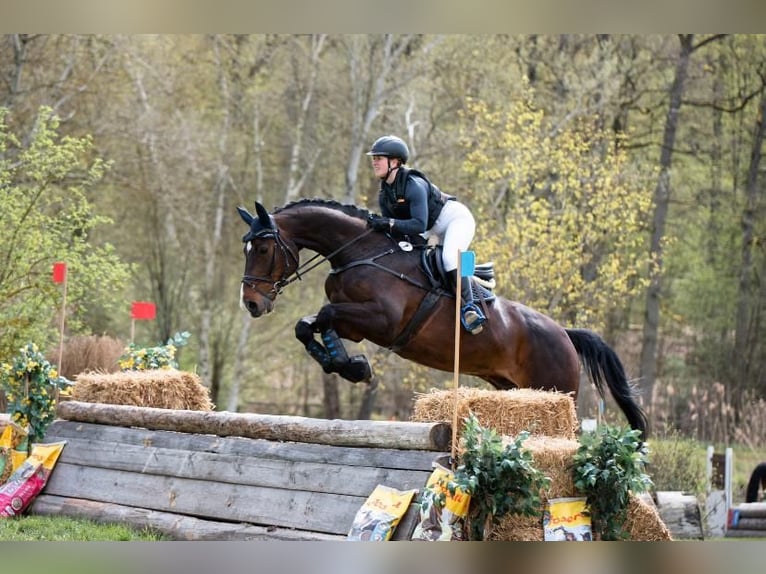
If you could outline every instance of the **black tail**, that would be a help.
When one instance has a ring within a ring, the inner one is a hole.
[[[639,430],[643,439],[646,433],[647,425],[646,415],[636,401],[636,395],[634,390],[628,382],[622,363],[615,352],[600,336],[593,332],[585,329],[565,329],[575,348],[591,380],[595,385],[600,396],[604,398],[605,393],[604,382],[608,387],[614,399],[625,415],[631,428]]]
[[[759,488],[766,490],[766,463],[762,463],[757,465],[750,478],[746,491],[746,502],[758,502],[758,498]]]

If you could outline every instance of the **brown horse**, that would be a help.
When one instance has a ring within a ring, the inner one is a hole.
[[[244,236],[245,271],[241,287],[241,305],[255,318],[270,312],[281,289],[327,259],[332,267],[324,286],[329,303],[316,314],[299,320],[295,328],[296,336],[327,372],[336,372],[352,382],[370,380],[372,373],[365,357],[347,355],[341,339],[358,342],[364,339],[395,351],[400,356],[426,366],[448,372],[454,369],[455,300],[452,290],[433,285],[432,276],[425,272],[422,255],[424,246],[366,228],[367,210],[326,200],[304,199],[274,210],[272,215],[258,202],[254,216],[242,207],[237,210],[250,229]],[[487,320],[480,334],[465,334],[460,338],[460,372],[482,378],[498,389],[532,388],[570,393],[576,398],[580,379],[580,361],[602,398],[607,385],[632,428],[645,432],[647,419],[635,399],[618,356],[596,333],[583,329],[565,329],[550,318],[522,304],[497,296],[486,306]],[[303,248],[316,252],[315,258],[301,266],[298,255]],[[321,335],[321,342],[314,338],[315,332]],[[318,256],[323,259],[309,267]]]

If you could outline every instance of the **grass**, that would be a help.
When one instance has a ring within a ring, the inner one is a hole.
[[[161,534],[147,530],[136,530],[122,524],[100,524],[93,521],[63,517],[40,516],[34,515],[14,518],[0,519],[0,541],[158,541],[167,540]]]

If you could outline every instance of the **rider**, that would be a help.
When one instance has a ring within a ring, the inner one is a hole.
[[[367,155],[372,157],[373,172],[381,181],[379,201],[382,216],[370,215],[368,226],[376,230],[412,235],[420,234],[427,239],[431,238],[443,245],[442,254],[443,266],[450,276],[457,295],[457,276],[458,250],[466,251],[475,234],[475,221],[469,209],[453,197],[442,192],[420,172],[404,167],[409,157],[409,151],[405,142],[397,136],[387,135],[376,139]],[[466,330],[477,335],[482,329],[486,318],[474,301],[469,277],[460,277],[460,290],[462,302],[461,321]]]

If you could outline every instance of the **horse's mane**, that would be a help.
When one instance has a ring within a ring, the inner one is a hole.
[[[281,207],[276,208],[273,212],[275,214],[287,210],[304,206],[315,206],[324,207],[338,211],[350,216],[362,219],[366,219],[369,214],[369,210],[350,204],[343,204],[335,200],[319,198],[305,198],[293,201]]]

